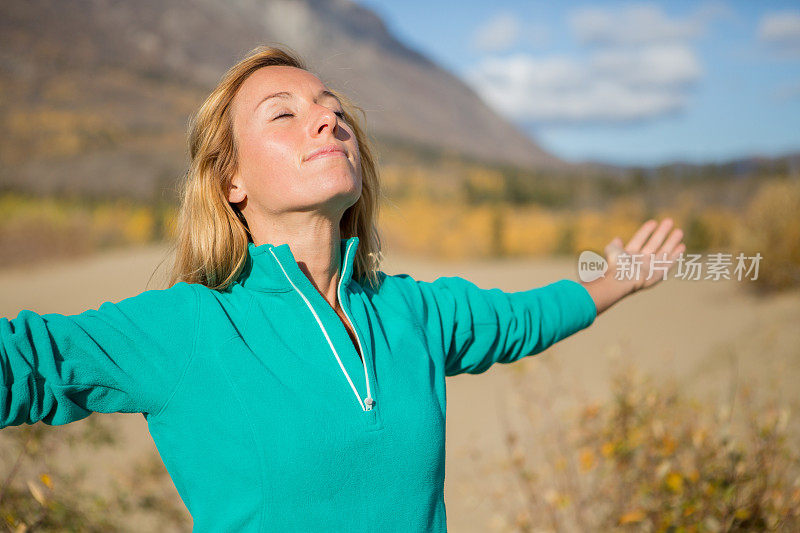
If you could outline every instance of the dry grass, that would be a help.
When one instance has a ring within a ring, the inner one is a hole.
[[[763,273],[756,281],[759,287],[766,290],[781,289],[800,285],[800,180],[777,179],[764,184],[748,205],[741,224],[736,227],[734,240],[737,248],[750,253],[760,252],[764,257]]]
[[[731,277],[737,254],[741,253],[748,257],[761,253],[758,273],[750,286],[766,291],[800,286],[800,181],[781,178],[764,181],[745,208],[703,205],[685,194],[676,196],[674,205],[651,210],[641,198],[634,196],[619,197],[603,209],[574,209],[548,208],[536,205],[515,206],[504,203],[469,205],[458,199],[439,198],[419,191],[420,180],[417,176],[410,182],[417,193],[386,201],[381,210],[381,226],[389,249],[398,253],[420,255],[443,260],[519,256],[540,257],[564,255],[576,258],[584,249],[602,253],[606,244],[617,235],[627,240],[646,219],[671,217],[683,231],[688,254],[702,254],[702,263],[707,263],[709,253],[732,254]]]
[[[2,218],[0,225],[0,267],[29,263],[57,257],[74,257],[117,246],[136,245],[153,242],[168,235],[170,218],[174,217],[174,208],[148,205],[121,200],[92,202],[27,195],[16,193],[0,194],[0,211]]]
[[[703,404],[684,396],[675,382],[663,382],[628,365],[616,374],[608,400],[588,402],[570,416],[556,411],[550,399],[558,394],[558,383],[550,390],[530,386],[531,380],[521,370],[517,401],[523,423],[513,427],[510,419],[505,420],[508,459],[506,466],[516,483],[516,500],[505,494],[494,503],[501,510],[500,527],[505,531],[797,531],[800,527],[800,447],[789,435],[789,409],[747,387],[733,384],[734,393],[728,405]]]
[[[66,427],[53,427],[41,423],[5,428],[0,441],[0,523],[2,530],[18,533],[38,531],[45,532],[77,531],[86,532],[118,532],[141,531],[142,519],[147,521],[147,529],[155,531],[178,530],[188,531],[191,527],[181,503],[174,498],[165,481],[169,476],[159,458],[154,456],[125,466],[109,488],[96,486],[86,482],[86,471],[70,461],[57,460],[53,457],[68,455],[77,450],[115,448],[120,444],[107,425],[98,415],[92,415],[83,424]]]
[[[461,169],[463,176],[452,170],[435,175],[423,168],[398,169],[390,165],[382,171],[388,196],[382,205],[380,225],[388,251],[445,260],[505,257],[577,256],[586,249],[601,253],[607,243],[617,236],[628,239],[646,219],[671,217],[684,231],[687,254],[742,253],[750,257],[759,252],[762,258],[754,288],[766,291],[800,286],[800,180],[781,177],[760,180],[754,194],[740,208],[722,203],[708,205],[697,191],[675,189],[669,202],[656,205],[642,193],[620,193],[597,207],[578,207],[545,201],[517,204],[504,200],[509,184],[499,172],[469,168]],[[106,247],[147,243],[170,237],[177,207],[157,206],[127,201],[100,201],[90,202],[7,193],[0,196],[0,251],[0,266],[28,263],[51,257],[84,255]]]

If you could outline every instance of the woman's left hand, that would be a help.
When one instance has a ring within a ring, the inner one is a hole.
[[[615,237],[606,247],[605,252],[609,267],[607,273],[614,272],[616,276],[620,261],[620,256],[628,256],[626,268],[630,270],[630,280],[631,293],[642,289],[651,287],[661,281],[673,266],[676,260],[685,249],[685,244],[681,242],[684,233],[679,227],[669,233],[673,226],[672,218],[665,218],[660,224],[652,219],[644,223],[636,232],[629,242],[623,248],[621,238]],[[651,273],[651,265],[655,259],[659,267]],[[620,276],[625,279],[626,275]]]
[[[624,247],[621,239],[617,236],[606,246],[605,251],[608,267],[604,276],[591,282],[581,282],[594,300],[598,315],[623,298],[637,291],[654,286],[672,269],[678,256],[685,251],[685,244],[681,242],[684,233],[678,228],[669,233],[673,225],[672,219],[666,218],[660,223],[651,219],[643,224]],[[661,268],[655,269],[651,274],[651,262],[657,261]],[[618,271],[620,266],[624,267],[620,275]]]

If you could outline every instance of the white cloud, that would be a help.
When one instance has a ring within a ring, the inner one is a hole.
[[[644,3],[630,5],[618,10],[610,10],[606,8],[582,8],[574,11],[569,18],[570,25],[580,41],[590,45],[645,45],[663,43],[683,42],[704,35],[708,25],[713,19],[730,14],[728,8],[720,2],[707,2],[699,6],[694,13],[684,18],[669,18],[658,5]]]
[[[794,57],[800,56],[800,11],[767,12],[761,19],[758,30],[758,36],[760,40],[782,54]]]
[[[518,54],[510,56],[486,58],[464,74],[465,78],[488,103],[514,122],[566,123],[584,123],[588,122],[619,123],[652,119],[680,111],[688,105],[691,88],[703,78],[703,69],[690,41],[704,35],[710,21],[729,14],[727,7],[719,2],[706,2],[685,18],[671,18],[654,4],[632,4],[619,9],[583,8],[572,13],[569,19],[577,40],[584,45],[586,53],[582,55],[538,55]]]
[[[701,28],[697,24],[690,22],[669,20],[658,6],[644,5],[634,5],[617,14],[602,8],[585,8],[575,11],[570,18],[570,24],[580,41],[589,44],[609,45],[614,44],[644,44],[656,42],[683,40],[697,36]]]
[[[644,87],[651,86],[667,88],[693,84],[701,77],[702,69],[693,52],[688,46],[679,44],[667,44],[633,49],[610,49],[598,51],[592,56],[589,67],[598,78],[616,78],[622,84],[632,87]]]
[[[682,45],[659,45],[654,47],[626,50],[600,50],[583,60],[565,56],[538,57],[520,54],[506,58],[488,58],[464,75],[490,105],[514,121],[561,122],[623,122],[653,118],[678,111],[686,106],[688,99],[687,88],[701,79],[702,70],[690,49]]]
[[[518,18],[507,12],[501,12],[486,21],[486,23],[475,31],[473,38],[473,43],[476,48],[483,51],[500,51],[508,49],[515,45],[519,37],[520,31],[520,26]]]

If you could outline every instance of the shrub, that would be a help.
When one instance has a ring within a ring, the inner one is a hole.
[[[84,420],[66,426],[51,426],[41,423],[4,428],[0,437],[0,523],[6,526],[3,530],[54,532],[68,531],[103,532],[121,532],[142,530],[129,518],[133,513],[141,520],[146,518],[154,530],[163,531],[168,529],[189,531],[190,527],[190,516],[180,501],[160,459],[155,454],[126,467],[111,483],[111,490],[103,490],[88,483],[85,477],[86,471],[67,461],[53,459],[58,456],[64,457],[79,449],[99,450],[117,444],[118,440],[111,426],[97,415],[93,415]]]
[[[721,409],[684,398],[675,385],[665,384],[628,367],[614,376],[611,397],[605,401],[587,403],[578,415],[539,434],[550,438],[537,438],[533,447],[524,444],[531,427],[506,432],[511,471],[521,488],[522,504],[507,513],[517,531],[560,530],[593,531],[727,531],[800,530],[800,477],[797,443],[788,438],[789,411],[773,402],[757,401],[746,388],[736,405],[744,412],[741,420],[731,419],[731,409]],[[521,403],[541,409],[543,402],[526,397]],[[542,460],[539,455],[545,448],[552,452]]]
[[[736,248],[751,255],[760,252],[763,257],[757,279],[753,280],[754,286],[766,290],[775,290],[800,285],[800,180],[776,180],[763,184],[747,207],[744,218],[735,237]]]

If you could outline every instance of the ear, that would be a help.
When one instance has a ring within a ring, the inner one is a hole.
[[[241,178],[238,173],[230,180],[232,181],[228,190],[228,201],[235,204],[242,202],[247,196],[246,192],[245,192]]]

